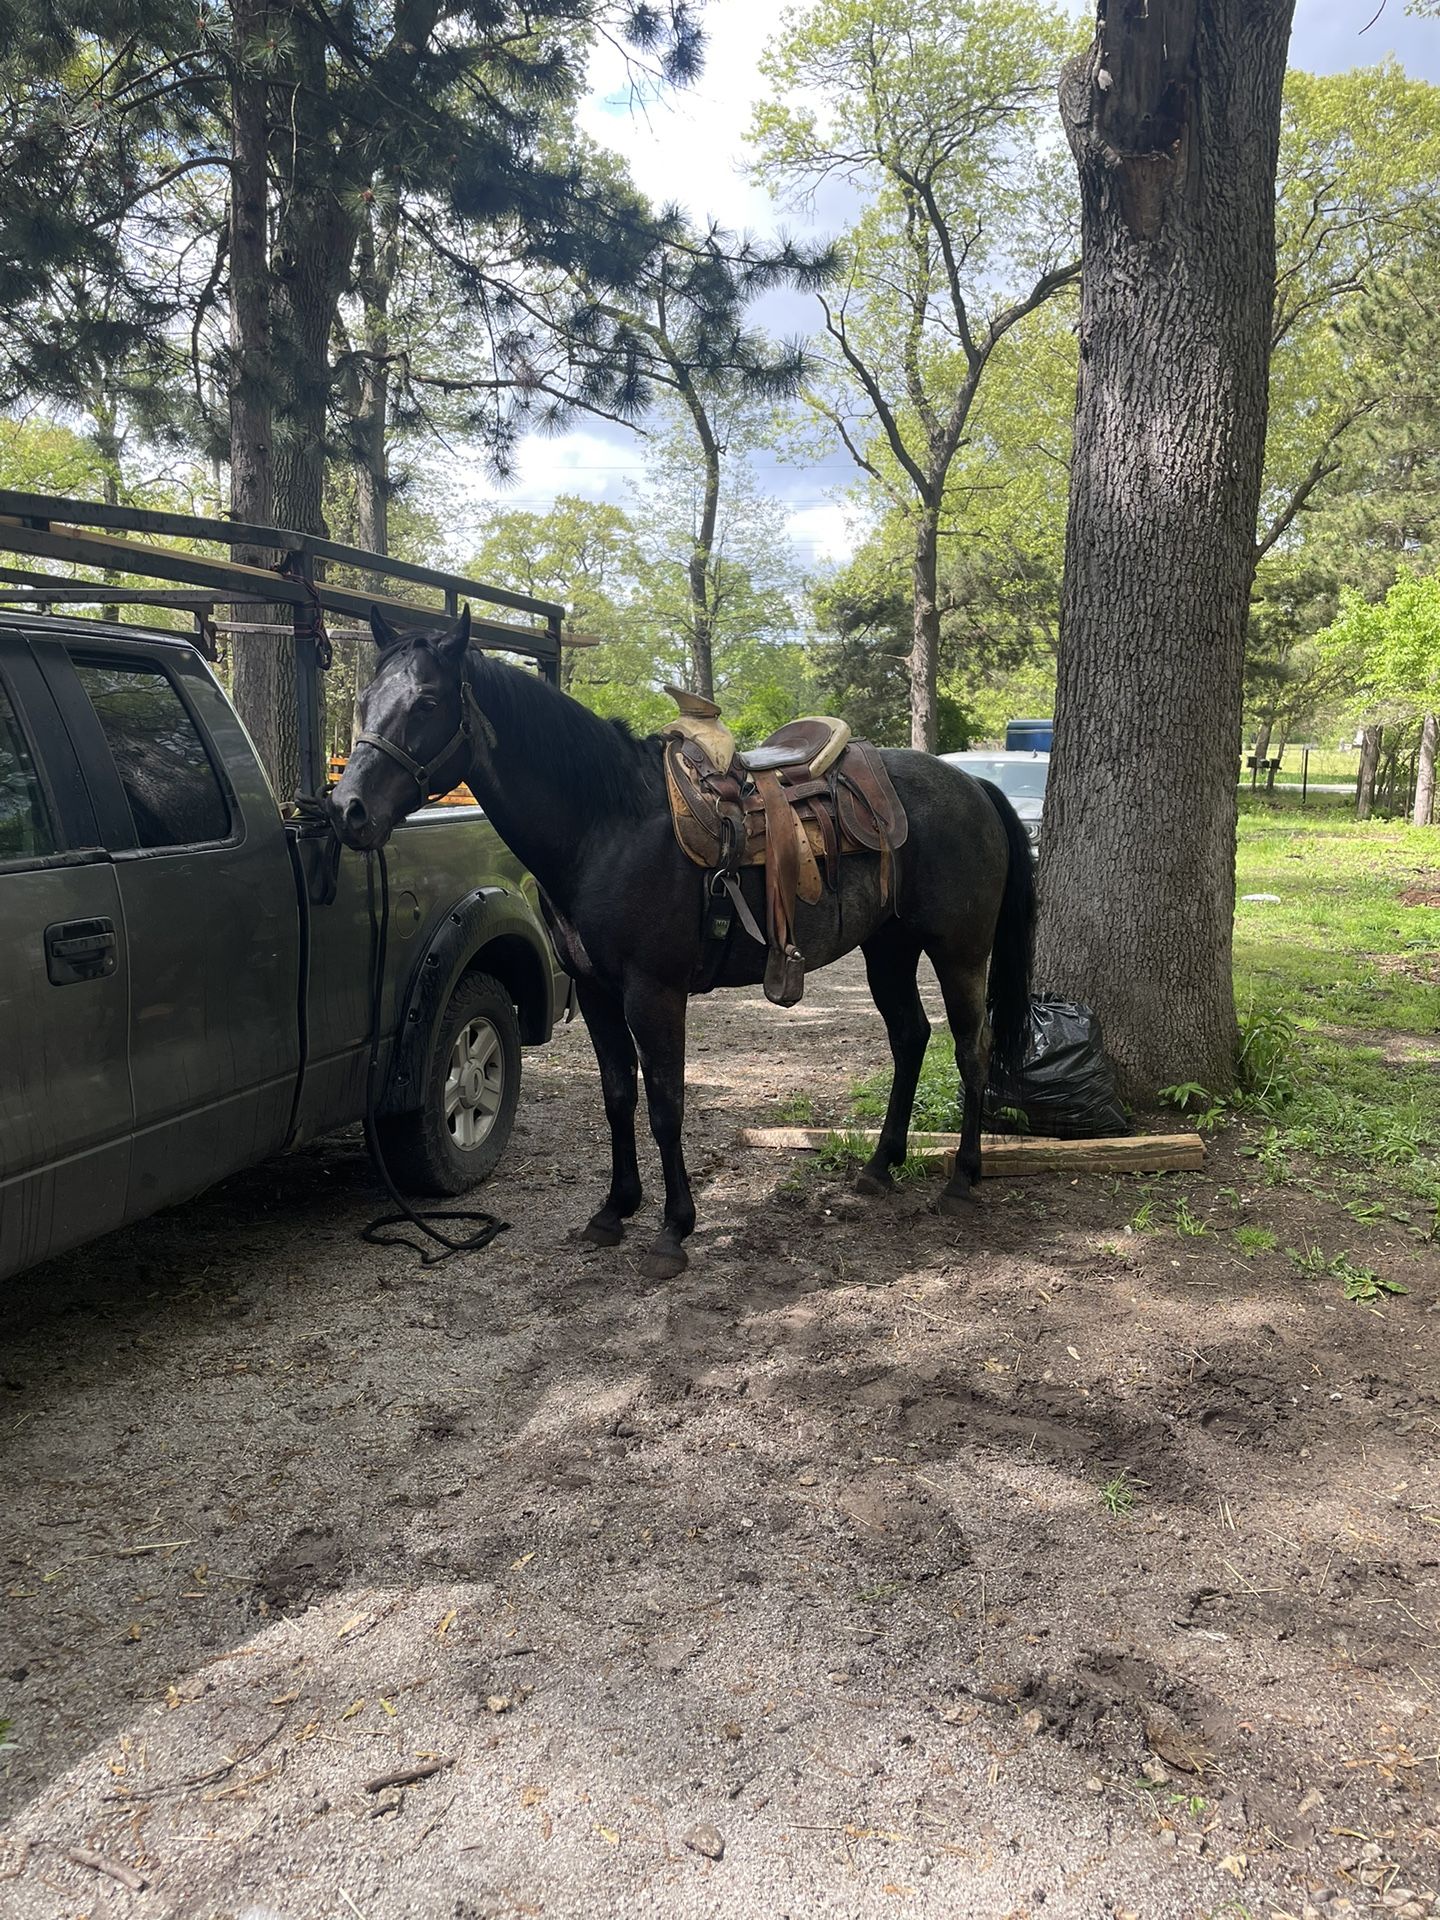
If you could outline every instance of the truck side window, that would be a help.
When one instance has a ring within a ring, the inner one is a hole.
[[[0,863],[43,857],[57,850],[42,790],[16,714],[4,686],[0,684]]]
[[[220,841],[230,836],[229,807],[203,742],[175,687],[164,673],[147,663],[74,659],[75,670],[100,722],[125,790],[140,847],[148,849]]]

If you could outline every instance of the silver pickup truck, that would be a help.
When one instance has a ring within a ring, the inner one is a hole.
[[[365,860],[337,850],[329,831],[285,822],[246,731],[194,647],[176,636],[81,619],[0,614],[0,1278],[198,1192],[226,1175],[363,1117],[370,1055],[373,953]],[[417,1192],[459,1193],[492,1171],[507,1141],[519,1092],[521,1044],[546,1042],[569,991],[539,917],[534,886],[476,807],[426,808],[393,836],[379,1105],[381,1139],[399,1184]]]

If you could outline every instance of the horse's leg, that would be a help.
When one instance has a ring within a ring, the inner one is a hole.
[[[983,1097],[988,1075],[991,1038],[986,1011],[986,962],[957,961],[941,952],[931,954],[941,988],[954,1044],[963,1097],[961,1138],[951,1177],[942,1191],[938,1204],[941,1213],[963,1213],[974,1199],[973,1187],[981,1176],[981,1124]]]
[[[594,1214],[580,1236],[599,1246],[616,1246],[624,1236],[624,1221],[635,1213],[642,1199],[634,1123],[637,1100],[637,1053],[619,998],[593,981],[577,981],[577,996],[599,1065],[605,1109],[611,1137],[612,1171],[609,1192],[603,1206]]]
[[[695,1226],[695,1210],[683,1153],[686,992],[641,975],[627,982],[624,1002],[625,1016],[636,1043],[644,1078],[650,1125],[660,1156],[665,1184],[665,1205],[661,1231],[645,1258],[642,1269],[647,1278],[661,1280],[675,1276],[688,1264],[683,1242]]]
[[[890,919],[862,945],[870,991],[886,1027],[893,1058],[893,1080],[886,1113],[874,1153],[855,1181],[864,1192],[879,1193],[893,1189],[891,1169],[904,1160],[915,1093],[931,1029],[920,998],[916,977],[920,952],[919,942],[898,922]]]

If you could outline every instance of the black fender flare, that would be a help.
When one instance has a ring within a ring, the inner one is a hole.
[[[411,971],[395,1033],[385,1088],[378,1110],[389,1114],[413,1111],[422,1103],[434,1028],[462,976],[480,959],[482,971],[494,973],[510,989],[519,1010],[522,1039],[536,1045],[550,1038],[555,1016],[554,962],[546,935],[530,903],[520,894],[502,887],[483,887],[462,898],[439,923]],[[495,963],[486,965],[482,955],[493,946]]]

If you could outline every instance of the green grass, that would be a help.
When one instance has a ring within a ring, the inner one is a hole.
[[[795,1091],[778,1101],[775,1110],[775,1125],[787,1125],[808,1126],[814,1123],[814,1106],[812,1097],[807,1093]]]
[[[1359,754],[1355,749],[1332,747],[1312,749],[1308,761],[1308,778],[1310,782],[1343,783],[1353,787],[1357,776]],[[1301,780],[1302,754],[1297,747],[1286,747],[1282,757],[1282,764],[1276,773],[1276,785],[1293,782],[1297,788]],[[1247,764],[1242,771],[1242,781],[1248,792],[1251,771]],[[1263,789],[1264,773],[1259,778],[1259,784]],[[1246,746],[1249,753],[1253,742]]]
[[[1242,1008],[1282,1005],[1305,1022],[1433,1034],[1437,985],[1424,977],[1440,948],[1440,908],[1401,905],[1401,892],[1440,870],[1440,830],[1280,809],[1246,810],[1241,815],[1238,852],[1235,963],[1237,997]],[[1244,903],[1243,895],[1276,893],[1279,904]]]
[[[1333,1278],[1341,1280],[1344,1297],[1351,1302],[1367,1304],[1387,1296],[1408,1294],[1409,1289],[1401,1283],[1384,1278],[1372,1269],[1359,1266],[1343,1251],[1327,1259],[1318,1244],[1308,1243],[1303,1249],[1287,1248],[1285,1252],[1300,1273],[1312,1278]]]
[[[961,1119],[958,1078],[952,1038],[947,1028],[935,1029],[924,1059],[913,1112],[912,1127],[913,1131],[958,1132]],[[852,1090],[852,1113],[858,1121],[879,1121],[884,1117],[892,1076],[887,1068],[859,1082]]]
[[[1136,1492],[1129,1480],[1128,1472],[1123,1468],[1115,1477],[1099,1488],[1099,1497],[1102,1505],[1112,1518],[1121,1519],[1133,1512],[1136,1500]]]
[[[849,1175],[855,1173],[869,1161],[874,1151],[874,1145],[856,1132],[833,1132],[819,1147],[816,1157],[817,1166],[822,1172],[833,1175]],[[910,1154],[903,1162],[891,1169],[891,1175],[896,1184],[902,1186],[925,1179],[934,1171],[934,1163],[916,1154]]]
[[[1272,1185],[1286,1182],[1295,1152],[1347,1159],[1363,1169],[1386,1170],[1392,1182],[1433,1201],[1440,1199],[1440,1104],[1434,1096],[1437,1065],[1436,1007],[1440,1000],[1440,908],[1402,903],[1405,890],[1430,886],[1440,865],[1440,831],[1395,823],[1316,818],[1294,811],[1241,814],[1237,893],[1274,892],[1279,904],[1237,904],[1234,974],[1245,1034],[1260,1036],[1254,1060],[1243,1060],[1253,1108],[1274,1121],[1258,1147],[1263,1172]]]
[[[1247,1225],[1243,1225],[1233,1230],[1236,1247],[1249,1258],[1275,1250],[1278,1244],[1276,1233],[1267,1228]]]

